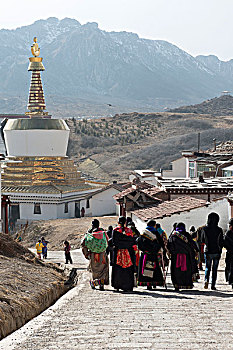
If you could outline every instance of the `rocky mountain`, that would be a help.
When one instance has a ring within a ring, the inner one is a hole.
[[[15,30],[0,30],[0,106],[1,112],[25,112],[21,101],[26,101],[30,79],[30,75],[26,73],[33,37],[37,35],[46,71],[42,74],[44,83],[48,109],[51,113],[57,110],[66,115],[72,112],[73,115],[102,113],[109,114],[125,111],[142,110],[146,112],[160,110],[164,108],[193,103],[218,95],[223,90],[233,90],[233,84],[232,61],[224,62],[215,59],[199,56],[195,58],[168,42],[160,40],[151,40],[140,38],[137,34],[125,32],[107,32],[100,29],[96,23],[89,23],[82,25],[77,20],[66,18],[59,21],[56,17],[37,21],[31,25],[22,27]],[[95,109],[98,104],[98,113]]]
[[[225,62],[218,59],[218,57],[213,55],[203,56],[204,55],[200,55],[195,58],[199,61],[199,62],[207,67],[210,71],[214,72],[218,75],[225,78],[227,82],[228,81],[232,81],[233,75],[233,59],[230,60]],[[231,88],[232,90],[232,83],[230,83]]]
[[[170,112],[181,113],[190,113],[205,114],[209,114],[213,116],[222,116],[233,115],[233,96],[229,95],[223,95],[218,98],[214,98],[209,100],[203,101],[202,103],[194,105],[180,107],[170,110]]]

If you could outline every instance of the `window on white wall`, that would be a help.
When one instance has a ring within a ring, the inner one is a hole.
[[[64,213],[68,213],[68,203],[65,203],[64,208]]]
[[[90,203],[89,199],[87,199],[86,204],[86,208],[90,208]]]
[[[193,162],[189,162],[189,176],[190,178],[194,178],[195,176],[195,163]]]
[[[41,208],[39,203],[35,203],[34,206],[34,214],[41,214]]]

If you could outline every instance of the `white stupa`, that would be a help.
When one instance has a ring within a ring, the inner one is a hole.
[[[28,118],[20,119],[14,119],[8,120],[4,128],[4,135],[7,153],[8,156],[13,157],[35,157],[39,156],[54,157],[66,157],[69,135],[69,129],[64,120],[58,119],[51,119],[47,112],[44,111],[46,107],[45,102],[40,72],[45,70],[42,62],[43,58],[39,57],[40,51],[36,38],[34,38],[34,43],[31,48],[33,57],[28,58],[30,62],[28,70],[32,72],[31,82],[29,96],[28,109],[31,110],[25,114],[29,117]]]
[[[4,136],[4,140],[8,157],[13,158],[16,162],[9,162],[2,176],[2,190],[3,194],[9,195],[12,204],[10,216],[14,219],[34,220],[43,219],[52,219],[66,217],[79,217],[80,213],[80,198],[83,198],[86,194],[95,190],[82,179],[80,173],[72,160],[66,156],[69,136],[69,128],[64,120],[51,118],[45,110],[46,108],[40,72],[44,70],[41,57],[39,57],[40,51],[36,38],[34,38],[34,43],[31,47],[31,51],[34,56],[29,58],[30,61],[28,70],[32,72],[28,106],[29,111],[25,113],[25,118],[13,119],[8,120],[3,130]]]

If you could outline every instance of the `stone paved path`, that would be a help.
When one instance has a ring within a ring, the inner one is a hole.
[[[195,289],[191,291],[174,292],[169,282],[167,291],[162,288],[154,291],[147,291],[141,287],[136,289],[133,294],[116,293],[108,286],[104,292],[97,290],[92,291],[88,284],[88,273],[84,271],[77,286],[60,299],[57,303],[17,331],[0,342],[0,350],[54,350],[121,349],[125,350],[138,349],[167,349],[171,350],[182,349],[203,349],[207,350],[224,349],[233,349],[233,292],[230,286],[226,285],[224,281],[223,260],[219,272],[217,291],[204,290],[202,281],[195,285]]]

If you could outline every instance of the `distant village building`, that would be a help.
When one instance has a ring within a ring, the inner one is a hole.
[[[117,202],[117,211],[118,215],[122,215],[131,216],[140,231],[146,226],[146,221],[152,218],[159,221],[165,230],[169,233],[172,229],[173,222],[185,221],[187,228],[192,225],[200,226],[205,224],[208,214],[212,211],[216,211],[220,216],[221,220],[220,225],[226,230],[229,220],[233,215],[233,141],[229,141],[216,145],[215,139],[213,149],[206,151],[182,151],[182,157],[173,161],[171,170],[163,170],[159,172],[149,169],[135,170],[128,176],[131,182],[131,186],[114,196]]]
[[[140,182],[144,182],[148,183],[152,185],[155,185],[156,183],[155,179],[160,176],[161,176],[161,172],[154,171],[149,169],[141,170],[134,170],[129,176],[129,180],[132,182],[136,179],[140,180]]]
[[[162,170],[162,177],[187,178],[195,178],[201,176],[205,178],[210,177],[224,177],[233,176],[231,172],[227,172],[227,170],[231,171],[233,168],[225,169],[233,165],[233,141],[229,141],[218,144],[220,145],[215,144],[213,149],[204,152],[198,151],[182,151],[182,158],[172,161],[171,164],[172,170]]]
[[[117,202],[117,211],[118,215],[130,216],[137,225],[137,227],[140,231],[145,225],[147,220],[152,219],[158,219],[164,225],[166,229],[171,229],[174,222],[183,221],[188,225],[203,225],[206,221],[206,217],[211,211],[215,211],[220,215],[222,227],[226,228],[229,220],[233,214],[233,198],[231,193],[233,193],[233,178],[222,178],[206,179],[200,182],[199,179],[164,178],[160,177],[156,179],[156,187],[146,182],[141,182],[140,179],[134,179],[131,185],[114,196]]]
[[[9,216],[11,220],[41,220],[61,218],[80,217],[81,201],[87,194],[96,191],[96,188],[86,183],[82,178],[73,161],[67,158],[66,154],[69,136],[69,129],[65,121],[58,119],[52,119],[45,110],[46,109],[42,83],[40,73],[44,68],[41,57],[39,57],[40,50],[35,37],[34,42],[31,49],[33,56],[28,59],[30,61],[28,70],[32,72],[28,106],[29,112],[25,112],[25,117],[15,119],[10,118],[4,123],[3,132],[8,160],[12,158],[15,162],[6,161],[7,166],[2,177],[2,193],[10,198],[11,204]]]
[[[127,215],[128,212],[141,208],[144,208],[151,205],[156,204],[168,199],[168,194],[162,189],[153,186],[145,182],[141,182],[137,180],[134,180],[131,185],[121,192],[115,195],[114,198],[117,202],[117,209],[116,211],[119,216],[123,215]]]

